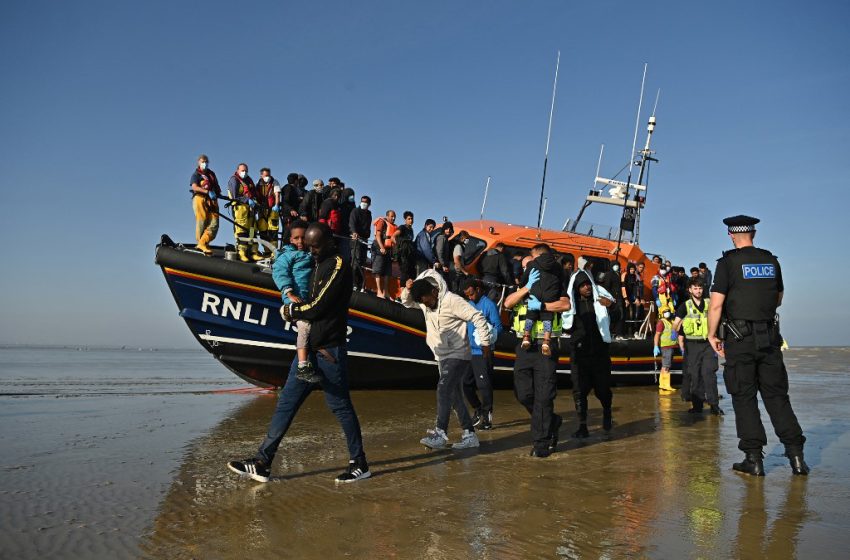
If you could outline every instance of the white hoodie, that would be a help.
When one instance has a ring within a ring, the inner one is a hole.
[[[437,308],[433,310],[424,305],[416,303],[412,298],[407,288],[403,289],[401,295],[402,304],[410,308],[419,307],[423,310],[426,326],[426,342],[438,361],[449,359],[471,360],[471,353],[467,330],[467,322],[472,322],[482,346],[490,344],[490,329],[484,315],[463,298],[448,291],[447,286],[442,276],[434,270],[426,270],[415,279],[424,279],[438,288],[438,297]]]

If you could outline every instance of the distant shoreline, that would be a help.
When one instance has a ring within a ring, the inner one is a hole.
[[[19,349],[42,350],[68,350],[91,351],[116,351],[139,352],[180,351],[192,352],[204,350],[199,347],[172,347],[126,346],[108,346],[96,345],[74,344],[53,345],[47,344],[0,344],[0,349]]]

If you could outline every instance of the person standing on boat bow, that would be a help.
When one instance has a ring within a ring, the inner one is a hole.
[[[778,437],[784,447],[794,475],[807,475],[810,467],[804,462],[803,447],[806,439],[791,406],[788,391],[788,376],[781,351],[782,339],[775,311],[782,302],[784,289],[780,265],[776,257],[768,251],[754,247],[755,226],[760,220],[747,216],[734,216],[723,220],[735,249],[726,252],[718,261],[715,273],[708,319],[708,338],[715,351],[726,360],[723,374],[726,387],[732,399],[740,450],[746,454],[744,460],[733,464],[733,470],[749,475],[764,476],[762,448],[767,444],[766,434],[760,417],[757,399],[759,393]],[[718,336],[721,324],[725,332]]]
[[[231,201],[234,225],[234,230],[239,258],[243,262],[257,261],[263,258],[258,252],[257,243],[253,241],[256,230],[257,193],[255,184],[248,174],[248,166],[244,163],[240,163],[228,183],[228,190]]]
[[[560,426],[563,422],[562,417],[554,413],[554,402],[557,392],[557,368],[561,329],[561,312],[567,311],[572,307],[565,288],[554,302],[544,304],[537,298],[530,294],[531,289],[540,279],[540,272],[532,269],[525,285],[506,297],[504,304],[505,308],[514,310],[513,330],[518,339],[515,351],[514,380],[515,395],[519,403],[524,406],[531,416],[531,434],[533,443],[530,456],[541,458],[548,457],[557,447]],[[552,325],[549,355],[544,355],[539,349],[538,338],[542,338],[543,325],[541,320],[535,320],[531,330],[530,345],[523,349],[523,338],[525,330],[525,317],[528,310],[554,312]]]
[[[201,251],[208,256],[212,255],[212,249],[208,246],[216,236],[219,225],[219,211],[217,199],[221,194],[221,189],[215,174],[208,166],[208,158],[205,154],[201,154],[198,159],[196,168],[190,180],[190,191],[192,195],[192,201],[196,222],[196,231],[197,249]]]
[[[257,185],[258,204],[257,223],[260,238],[278,248],[278,240],[281,218],[280,214],[282,189],[278,181],[272,176],[269,168],[261,168],[260,173],[260,180]],[[268,247],[264,247],[265,257],[273,257],[273,253]]]
[[[363,446],[360,424],[350,397],[346,346],[348,307],[352,292],[351,270],[344,263],[333,241],[332,232],[326,224],[314,223],[307,228],[304,240],[316,262],[310,283],[310,290],[306,301],[284,305],[281,311],[287,321],[307,320],[312,324],[309,336],[309,356],[314,368],[321,373],[321,386],[328,406],[340,423],[346,438],[350,459],[347,471],[336,477],[337,484],[355,482],[371,476]],[[316,386],[297,377],[298,361],[297,355],[291,363],[288,376],[282,390],[266,436],[254,458],[228,462],[228,468],[234,472],[260,482],[269,482],[270,468],[279,446],[299,409],[308,395]]]

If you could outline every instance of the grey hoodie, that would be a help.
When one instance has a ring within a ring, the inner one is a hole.
[[[410,308],[420,307],[423,311],[426,325],[426,342],[438,361],[449,359],[471,360],[471,351],[467,331],[467,323],[471,321],[475,327],[481,346],[490,345],[490,329],[484,315],[463,298],[449,291],[443,278],[438,272],[428,269],[415,279],[425,279],[439,289],[437,308],[433,310],[424,305],[415,302],[406,287],[402,290],[401,303]]]

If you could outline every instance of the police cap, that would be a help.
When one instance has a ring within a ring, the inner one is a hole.
[[[740,233],[755,232],[755,225],[759,223],[759,219],[753,217],[741,215],[725,218],[723,222],[728,228],[728,233]]]

